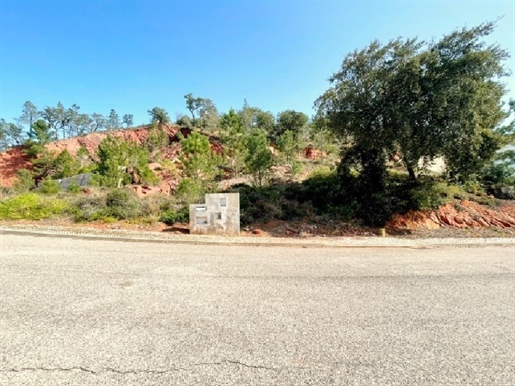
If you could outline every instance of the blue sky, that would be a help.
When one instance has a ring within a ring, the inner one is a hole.
[[[59,0],[49,1],[0,0],[0,116],[9,121],[20,115],[23,103],[29,99],[39,108],[55,106],[59,100],[67,107],[74,103],[81,107],[81,112],[108,114],[112,108],[120,114],[133,113],[137,124],[149,122],[147,111],[155,106],[166,108],[173,120],[177,112],[186,113],[184,95],[191,92],[195,96],[213,99],[220,112],[241,108],[245,98],[250,105],[276,113],[288,109],[302,111],[312,116],[314,100],[330,86],[326,79],[338,69],[344,56],[355,49],[361,49],[377,38],[384,42],[400,36],[426,39],[437,38],[457,28],[476,25],[502,17],[490,41],[497,42],[508,50],[512,57],[506,64],[515,73],[515,1],[323,1],[194,1],[121,1]],[[513,74],[506,82],[511,93],[507,96],[515,99],[515,79]]]

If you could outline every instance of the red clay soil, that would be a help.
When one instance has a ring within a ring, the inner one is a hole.
[[[405,230],[441,231],[445,229],[509,229],[510,235],[515,228],[515,201],[501,201],[498,207],[483,206],[475,202],[457,200],[436,210],[426,211],[412,211],[405,214],[397,214],[389,221],[386,227],[392,233]],[[296,222],[273,222],[246,229],[243,234],[284,236],[291,237],[302,237],[316,235],[336,236],[351,235],[372,235],[378,231],[349,224],[325,224],[307,220]],[[101,141],[108,135],[112,135],[141,144],[148,138],[150,127],[141,127],[140,128],[107,132],[91,133],[84,136],[61,140],[49,144],[47,148],[58,153],[66,149],[74,156],[81,147],[86,148],[90,154],[94,155]],[[0,186],[10,187],[15,180],[16,172],[22,168],[31,169],[32,165],[29,158],[23,152],[23,146],[18,146],[0,154]],[[159,192],[169,194],[175,190],[178,182],[177,177],[172,175],[166,175],[166,171],[159,171],[159,165],[155,164],[156,173],[160,174],[161,182],[160,186],[129,185],[139,196],[148,196]],[[169,146],[160,150],[163,158],[173,160],[181,151],[178,134],[179,130],[186,137],[192,130],[174,125],[167,125],[162,128],[167,134],[169,138]],[[223,150],[220,143],[214,138],[210,138],[212,150],[219,153]]]
[[[18,170],[23,168],[28,169],[32,169],[32,164],[30,161],[30,157],[23,153],[24,146],[19,146],[8,149],[7,152],[0,153],[0,186],[4,186],[8,187],[12,186],[16,178],[16,173]]]
[[[437,210],[427,211],[411,211],[403,215],[399,214],[394,215],[387,225],[387,229],[416,229],[420,228],[433,229],[437,229],[443,227],[466,228],[479,228],[486,227],[509,228],[515,227],[515,202],[511,201],[500,201],[499,207],[495,208],[484,206],[472,201],[465,201],[456,200],[455,202],[444,205]]]
[[[47,149],[58,154],[64,150],[75,156],[81,147],[86,148],[90,155],[95,156],[98,147],[102,140],[108,136],[114,136],[135,142],[141,145],[148,137],[150,131],[150,127],[141,127],[134,129],[128,129],[115,131],[90,133],[86,135],[53,142],[46,146]],[[0,186],[11,187],[16,179],[16,173],[19,169],[24,168],[31,169],[32,165],[28,156],[23,153],[25,146],[19,146],[10,149],[3,153],[0,153]],[[179,153],[181,149],[179,136],[177,135],[180,131],[185,137],[191,133],[191,129],[186,128],[175,125],[164,125],[159,129],[166,132],[169,138],[169,145],[161,150],[163,158],[173,160]],[[157,188],[159,189],[170,190],[176,182],[173,181],[163,181],[163,186]],[[219,145],[213,142],[214,151],[219,151]],[[147,189],[135,189],[144,191],[155,190],[154,187]]]
[[[140,145],[147,139],[150,131],[149,127],[145,126],[134,129],[119,130],[115,131],[90,133],[86,135],[53,142],[47,145],[47,149],[59,153],[66,149],[71,155],[76,155],[78,150],[82,147],[85,147],[91,155],[94,155],[101,141],[108,136],[113,136],[135,142]],[[171,140],[176,137],[177,133],[182,129],[178,126],[172,125],[164,125],[160,130],[165,131],[170,139]]]

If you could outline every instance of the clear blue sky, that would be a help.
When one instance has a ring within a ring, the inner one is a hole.
[[[173,120],[177,112],[187,113],[183,96],[191,92],[195,96],[213,99],[220,112],[241,108],[245,98],[252,105],[275,113],[292,108],[313,115],[313,101],[330,86],[326,79],[338,69],[344,56],[355,49],[363,48],[376,38],[384,42],[400,36],[424,39],[438,38],[457,28],[476,25],[502,17],[491,39],[508,49],[512,57],[506,65],[515,73],[515,1],[484,1],[285,1],[194,1],[58,0],[50,1],[0,0],[0,116],[9,121],[20,115],[23,103],[29,99],[39,108],[55,106],[59,100],[67,107],[74,103],[81,107],[81,112],[107,114],[112,107],[120,114],[133,113],[137,124],[149,122],[147,111],[155,106],[166,108]],[[515,97],[515,82],[513,74],[507,81],[511,99]]]

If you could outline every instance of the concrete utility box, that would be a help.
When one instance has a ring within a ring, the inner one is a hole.
[[[221,193],[219,194],[205,194],[205,204],[192,204],[189,209],[190,213],[190,234],[207,234],[230,235],[240,235],[240,212],[239,193]]]

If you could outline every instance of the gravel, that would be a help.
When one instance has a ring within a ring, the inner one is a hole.
[[[71,227],[29,224],[2,223],[0,227],[0,233],[11,233],[30,234],[42,236],[49,235],[59,235],[63,237],[109,239],[114,239],[128,241],[138,241],[203,245],[209,244],[255,246],[292,246],[315,247],[409,247],[417,248],[450,245],[472,246],[477,245],[508,245],[515,244],[515,237],[464,237],[462,232],[459,237],[416,237],[416,233],[404,236],[389,236],[385,237],[373,236],[367,237],[363,236],[349,237],[329,237],[317,236],[302,238],[272,237],[266,236],[252,237],[248,236],[242,237],[234,237],[203,235],[175,234],[151,231],[141,231],[122,229],[100,229],[84,227]]]

